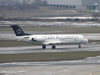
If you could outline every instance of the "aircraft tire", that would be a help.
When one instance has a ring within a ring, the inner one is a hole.
[[[52,49],[56,49],[56,46],[54,45],[53,44]]]
[[[45,49],[46,49],[46,45],[43,45],[42,48]]]
[[[81,45],[79,43],[79,48],[81,48]]]

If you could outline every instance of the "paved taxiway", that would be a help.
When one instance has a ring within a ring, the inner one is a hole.
[[[0,64],[0,74],[9,75],[100,75],[100,56],[96,57],[95,57],[84,59],[85,60],[80,60],[76,61],[78,60],[70,61],[61,61],[45,62],[18,62],[8,63],[4,63]]]
[[[79,60],[67,61],[59,61],[43,62],[19,62],[5,63],[1,63],[0,66],[0,74],[3,75],[100,75],[100,56],[96,57],[90,57],[83,60]],[[82,45],[82,48],[78,48],[78,45],[57,45],[57,49],[52,49],[51,46],[47,46],[47,49],[45,50],[42,49],[41,46],[37,46],[23,47],[4,47],[0,48],[0,54],[7,54],[24,53],[31,53],[48,52],[69,52],[74,51],[72,52],[77,51],[100,51],[100,44],[90,44],[92,45],[87,44],[86,45]]]
[[[11,54],[24,53],[36,53],[49,52],[69,52],[82,51],[100,51],[100,44],[94,44],[88,45],[89,44],[85,45],[82,45],[82,48],[78,48],[78,45],[59,45],[55,46],[58,48],[54,49],[50,48],[53,47],[49,45],[48,47],[47,45],[47,49],[43,50],[45,49],[42,49],[42,46],[35,46],[21,47],[1,47],[0,50],[0,54]]]

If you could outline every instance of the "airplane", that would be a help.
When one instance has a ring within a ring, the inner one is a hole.
[[[86,44],[88,42],[88,38],[87,40],[83,35],[75,34],[43,34],[45,35],[41,34],[35,34],[35,35],[24,33],[24,32],[19,25],[10,25],[10,28],[11,26],[14,31],[16,35],[16,39],[19,41],[29,42],[27,43],[42,45],[42,49],[46,49],[46,45],[52,45],[52,49],[56,49],[56,46],[54,45],[65,44],[75,44],[79,45],[79,48],[81,48],[81,44]]]

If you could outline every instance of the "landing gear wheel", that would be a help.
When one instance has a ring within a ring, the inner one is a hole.
[[[54,45],[53,44],[52,49],[56,49],[56,46]]]
[[[43,44],[42,49],[46,49],[46,45],[44,45]]]
[[[79,48],[81,48],[81,44],[79,44]]]

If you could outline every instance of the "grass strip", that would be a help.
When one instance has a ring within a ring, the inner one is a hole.
[[[63,52],[59,53],[61,52],[51,53],[33,53],[19,54],[0,54],[0,63],[15,62],[29,62],[44,61],[54,61],[69,60],[74,60],[85,59],[87,57],[92,57],[100,55],[100,52],[98,51],[85,51],[83,52]]]
[[[25,46],[34,46],[34,44],[32,44],[28,43],[15,40],[0,40],[0,47],[12,47]]]

